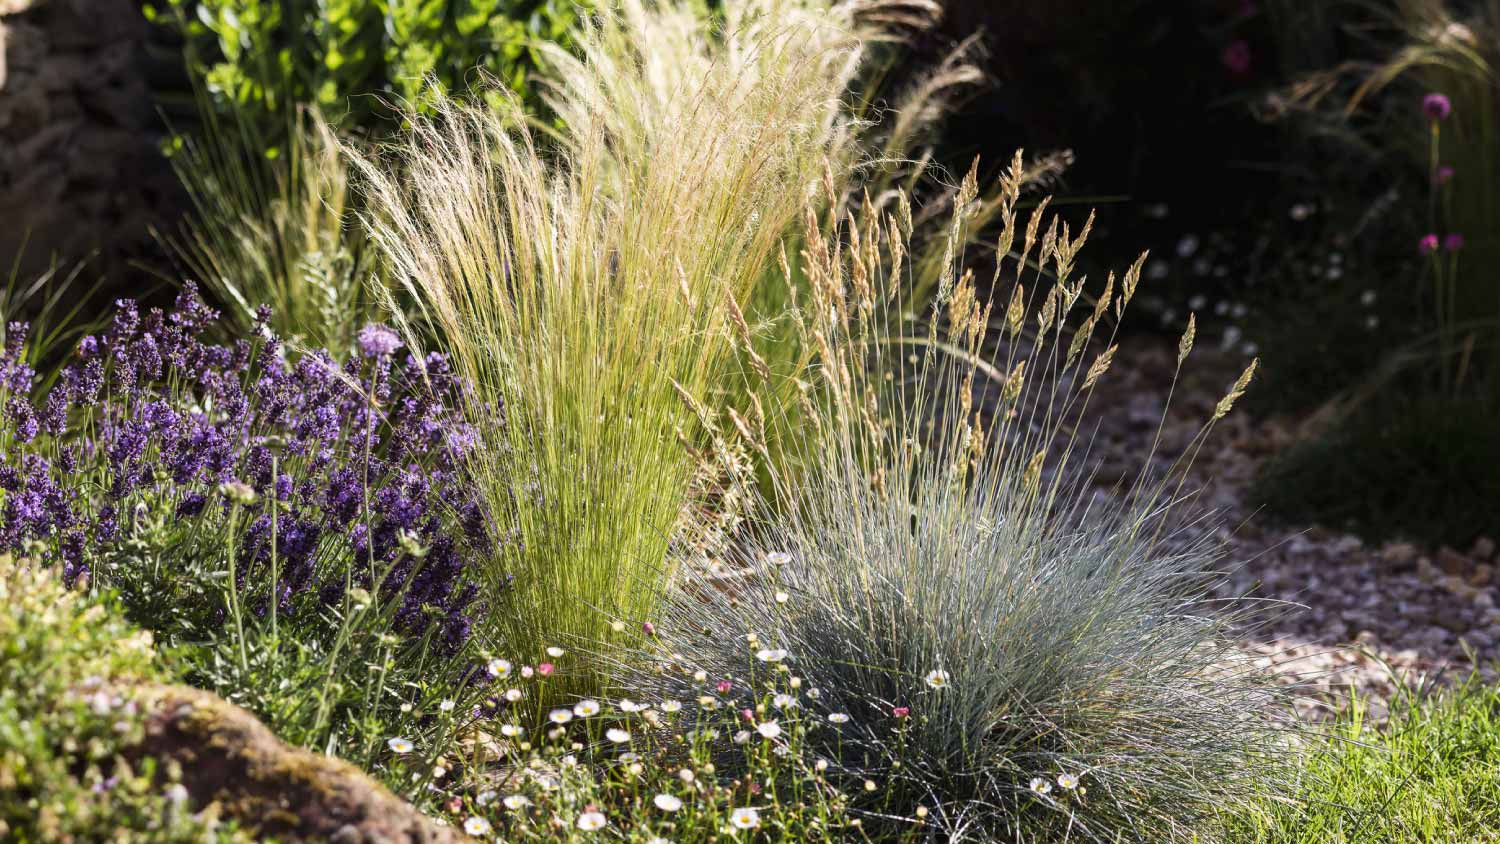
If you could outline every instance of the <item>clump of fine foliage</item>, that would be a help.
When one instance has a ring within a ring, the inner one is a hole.
[[[700,10],[669,3],[624,3],[588,22],[577,35],[577,58],[558,47],[545,50],[548,102],[566,126],[548,137],[529,130],[518,104],[485,110],[444,102],[435,121],[416,116],[389,164],[366,159],[372,228],[396,290],[413,300],[407,335],[435,335],[473,394],[469,411],[484,445],[475,452],[475,474],[488,501],[515,513],[517,540],[502,550],[495,571],[516,577],[503,612],[492,613],[496,634],[517,659],[534,659],[548,644],[598,640],[613,618],[641,621],[652,613],[676,559],[733,528],[738,488],[704,467],[723,445],[721,404],[754,409],[723,396],[744,384],[740,366],[769,373],[744,308],[771,280],[784,285],[782,243],[799,228],[810,199],[839,194],[859,164],[858,122],[844,104],[867,40],[887,37],[880,15],[922,3],[839,3],[745,0],[724,4],[719,28]],[[490,419],[493,404],[507,408],[504,425]],[[580,676],[578,691],[597,685]]]
[[[1364,705],[1356,700],[1329,729],[1333,740],[1324,752],[1310,756],[1292,792],[1238,819],[1234,840],[1267,844],[1352,844],[1371,841],[1398,841],[1413,844],[1480,844],[1493,841],[1500,826],[1500,689],[1474,674],[1450,690],[1430,690],[1427,697],[1409,693],[1398,698],[1386,723],[1372,722]]]
[[[184,789],[173,784],[181,772],[159,768],[150,758],[131,761],[127,752],[142,736],[143,716],[132,697],[131,684],[161,677],[150,636],[125,623],[108,600],[94,602],[78,591],[67,590],[55,569],[0,556],[0,839],[21,844],[65,844],[100,841],[140,844],[249,841],[209,811],[195,812]]]
[[[994,311],[968,275],[948,274],[924,324],[884,322],[876,291],[899,288],[907,225],[897,215],[862,214],[834,239],[808,232],[803,257],[813,289],[803,325],[810,345],[820,351],[816,399],[824,409],[806,442],[816,470],[778,488],[779,497],[730,559],[740,578],[689,570],[659,628],[666,665],[631,680],[675,696],[689,693],[695,669],[757,692],[788,666],[808,692],[796,701],[836,727],[810,736],[845,776],[883,784],[864,806],[869,826],[906,824],[925,813],[934,835],[977,840],[1204,841],[1205,822],[1226,806],[1245,805],[1279,788],[1291,751],[1283,739],[1282,694],[1232,643],[1233,617],[1206,597],[1219,557],[1211,542],[1180,536],[1169,527],[1176,482],[1141,479],[1121,498],[1096,497],[1085,482],[1079,418],[1116,352],[1108,328],[1136,292],[1140,262],[1087,300],[1071,269],[1085,237],[1036,211],[1018,239],[1016,210],[1024,174],[1019,155],[1005,179],[998,254],[1006,257],[993,283],[1010,293]],[[1229,410],[1250,379],[1248,368],[1220,403],[1202,434]],[[959,211],[978,194],[971,177],[959,191]],[[956,255],[965,232],[957,225],[950,234]],[[1192,345],[1191,329],[1182,342],[1179,367]],[[990,327],[999,324],[1003,335],[991,346]]]

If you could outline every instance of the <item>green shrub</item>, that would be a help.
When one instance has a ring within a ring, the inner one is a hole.
[[[1070,275],[1084,238],[1035,213],[1019,238],[1014,214],[1025,172],[1018,155],[1003,184],[999,250],[1011,295],[992,311],[967,274],[950,271],[924,324],[883,325],[873,300],[907,233],[869,215],[838,237],[808,233],[805,259],[815,282],[803,330],[819,352],[816,387],[828,408],[804,440],[816,470],[778,487],[780,500],[762,512],[735,559],[741,578],[691,574],[658,625],[662,653],[757,694],[787,666],[810,690],[802,705],[838,726],[810,739],[849,776],[882,782],[877,803],[851,798],[871,826],[928,808],[935,836],[1011,841],[1205,841],[1204,825],[1224,807],[1247,804],[1278,788],[1292,749],[1283,739],[1282,692],[1234,646],[1235,615],[1204,596],[1220,557],[1209,540],[1185,541],[1168,527],[1179,480],[1140,478],[1122,500],[1097,497],[1087,483],[1078,422],[1115,351],[1109,325],[1136,292],[1140,263],[1083,306],[1084,284]],[[628,674],[631,682],[679,696],[687,692],[677,673]],[[1222,399],[1202,434],[1227,412],[1247,385],[1252,365]],[[970,179],[959,190],[958,214],[978,193]],[[992,348],[990,326],[999,324],[1004,334]],[[1178,363],[1192,347],[1190,327]]]
[[[1395,702],[1388,723],[1371,723],[1364,705],[1358,700],[1329,728],[1333,740],[1324,752],[1309,756],[1294,790],[1236,819],[1231,840],[1268,844],[1353,844],[1376,841],[1409,844],[1485,844],[1496,841],[1500,823],[1500,690],[1474,675],[1452,689],[1433,690],[1425,697],[1407,693]]]
[[[587,4],[552,0],[262,0],[154,0],[146,5],[147,17],[176,31],[184,40],[189,74],[225,111],[240,114],[274,155],[293,117],[301,107],[317,107],[341,128],[385,133],[401,121],[400,102],[422,109],[442,91],[467,92],[480,73],[490,75],[515,91],[522,91],[541,40],[562,41]]]
[[[54,570],[0,556],[0,838],[19,844],[70,844],[85,842],[152,843],[248,840],[218,822],[211,811],[194,813],[183,788],[174,785],[176,771],[159,769],[151,759],[128,761],[126,751],[141,739],[144,718],[132,697],[132,685],[161,677],[150,636],[124,623],[107,595],[96,601],[64,587]]]

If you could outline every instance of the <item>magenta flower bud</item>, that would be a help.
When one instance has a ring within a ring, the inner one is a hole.
[[[716,687],[717,691],[721,694],[727,694],[732,690],[733,686],[731,682],[727,680],[719,682]]]
[[[1464,244],[1464,239],[1461,234],[1453,233],[1448,235],[1444,238],[1443,245],[1444,249],[1449,252],[1455,252],[1463,248]]]
[[[1423,99],[1423,110],[1428,119],[1434,122],[1445,120],[1451,113],[1451,102],[1446,96],[1440,93],[1428,93]]]
[[[550,676],[554,672],[555,666],[551,663],[546,662],[538,664],[537,668],[537,673],[544,677]]]
[[[1436,251],[1439,247],[1440,243],[1438,235],[1434,234],[1427,234],[1419,242],[1419,252],[1423,255],[1428,255]]]
[[[1226,46],[1221,55],[1221,62],[1233,75],[1242,76],[1248,74],[1251,68],[1251,55],[1250,48],[1247,42],[1243,40],[1236,40]]]
[[[744,708],[739,713],[743,720],[748,722],[754,720],[754,712],[749,708]]]
[[[655,634],[655,625],[651,622],[647,621],[642,624],[642,630],[646,635],[650,636]]]
[[[898,719],[904,719],[909,715],[910,711],[909,707],[901,706],[897,706],[892,709],[892,715]]]
[[[1433,180],[1434,184],[1439,186],[1444,185],[1451,181],[1455,173],[1453,166],[1444,165],[1439,167],[1434,171]]]

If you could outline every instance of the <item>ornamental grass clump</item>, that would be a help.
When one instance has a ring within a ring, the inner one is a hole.
[[[1089,293],[1071,270],[1085,236],[1038,209],[1019,232],[1015,211],[1023,173],[1019,156],[1004,181],[995,308],[966,273],[945,276],[936,306],[919,322],[887,324],[872,292],[901,287],[904,226],[900,219],[864,214],[835,238],[808,231],[803,259],[813,283],[804,332],[819,355],[816,426],[805,439],[814,470],[785,485],[728,563],[743,570],[739,579],[689,572],[657,627],[664,666],[626,680],[677,698],[690,692],[695,671],[743,690],[751,707],[791,677],[804,692],[794,700],[833,727],[812,735],[843,777],[879,785],[856,804],[871,825],[902,829],[919,821],[938,838],[1019,841],[1204,841],[1202,820],[1274,788],[1284,755],[1279,691],[1235,649],[1228,634],[1236,616],[1204,597],[1220,563],[1213,543],[1172,527],[1180,479],[1142,477],[1127,489],[1096,493],[1087,482],[1087,405],[1115,355],[1112,325],[1136,291],[1141,263]],[[1227,412],[1249,381],[1248,369],[1218,406],[1202,433]],[[971,175],[959,193],[959,211],[977,195]],[[1192,327],[1182,341],[1179,367],[1192,346]]]
[[[518,112],[439,103],[437,119],[416,118],[388,164],[365,159],[372,231],[398,288],[414,300],[406,335],[435,335],[474,394],[467,410],[483,445],[473,452],[473,472],[489,505],[515,514],[517,541],[500,550],[494,571],[516,576],[502,610],[490,614],[503,647],[520,659],[535,659],[547,643],[599,640],[612,619],[648,619],[679,556],[734,527],[736,486],[703,471],[702,454],[719,455],[727,423],[716,415],[724,391],[738,389],[740,365],[768,374],[757,354],[736,355],[756,340],[742,307],[777,271],[785,236],[798,230],[802,211],[832,177],[841,186],[860,157],[844,98],[863,46],[853,9],[896,8],[897,4],[831,4],[751,0],[726,4],[722,34],[700,13],[672,3],[623,3],[592,20],[577,38],[580,60],[548,50],[549,103],[566,127],[541,138]],[[572,691],[594,691],[598,678],[578,675]],[[493,403],[508,408],[504,425],[489,419]]]
[[[387,721],[402,721],[429,687],[461,686],[471,670],[471,619],[481,611],[473,569],[496,535],[486,509],[468,495],[462,460],[477,438],[452,409],[459,389],[441,355],[402,354],[403,341],[386,326],[366,326],[346,364],[326,352],[290,353],[269,330],[270,311],[262,309],[255,334],[226,347],[209,341],[218,319],[189,286],[171,312],[148,311],[122,300],[107,331],[84,338],[54,387],[33,398],[33,373],[24,360],[25,326],[11,325],[1,363],[0,547],[58,567],[65,582],[118,592],[132,619],[182,655],[188,678],[254,710],[286,739],[368,762]]]

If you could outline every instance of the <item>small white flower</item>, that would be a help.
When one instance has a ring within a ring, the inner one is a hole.
[[[784,566],[792,561],[792,555],[786,552],[778,551],[768,553],[766,558],[769,563],[774,566]]]
[[[455,709],[456,705],[455,701],[451,700],[443,700],[439,705],[439,710],[446,713],[451,712]]]
[[[945,689],[949,684],[949,676],[946,671],[938,670],[933,670],[928,673],[925,679],[928,687],[937,690]]]
[[[628,763],[637,761],[641,758],[637,752],[630,751],[620,754],[619,761]]]
[[[694,681],[700,683],[706,682],[707,678],[707,674],[706,671],[700,669],[695,671],[693,675]]]
[[[799,704],[795,697],[789,694],[782,693],[776,695],[773,699],[773,704],[776,708],[784,710],[797,707]]]
[[[622,744],[630,741],[630,733],[622,729],[612,728],[605,732],[606,738],[612,742],[618,744]]]
[[[574,706],[573,710],[573,714],[581,718],[586,718],[598,714],[601,710],[600,704],[596,701],[592,700],[583,700]]]
[[[488,673],[493,677],[500,679],[505,679],[509,677],[512,671],[512,665],[509,661],[502,659],[491,659],[487,666]]]
[[[479,817],[469,817],[464,824],[464,831],[471,836],[483,836],[487,835],[492,831],[492,827],[489,821]]]
[[[403,754],[411,752],[414,748],[414,744],[410,740],[399,737],[394,737],[389,739],[387,743],[389,748],[394,752],[398,754]]]
[[[733,735],[732,739],[735,744],[742,745],[747,744],[751,737],[751,733],[747,730],[740,730]]]
[[[691,769],[683,768],[677,772],[677,775],[681,781],[687,784],[692,784],[695,780],[695,774]]]
[[[669,714],[679,712],[682,708],[682,702],[675,700],[666,700],[661,703],[660,708],[662,711]]]
[[[784,604],[788,602],[790,597],[789,593],[782,591],[775,592],[774,599],[777,604]]]
[[[165,797],[169,802],[177,804],[185,803],[189,798],[189,794],[186,788],[180,783],[175,783],[166,789],[165,793]]]
[[[779,725],[776,721],[766,721],[756,725],[756,731],[763,737],[769,739],[774,739],[780,736],[782,731]]]
[[[842,724],[846,723],[850,720],[850,716],[845,713],[832,713],[827,716],[828,721],[833,724]]]
[[[736,828],[742,830],[752,829],[758,827],[760,822],[758,812],[755,808],[745,807],[734,810],[731,816],[731,824]]]
[[[668,840],[659,836],[653,836],[647,840],[647,844],[671,844]]]
[[[447,769],[439,764],[432,769],[432,775],[433,779],[440,779],[447,775]]]
[[[607,822],[605,817],[602,813],[596,812],[585,812],[578,817],[576,824],[578,829],[585,831],[596,831],[606,826]]]
[[[556,658],[562,657],[565,653],[565,649],[554,646],[546,648],[546,652],[549,657]]]
[[[1039,795],[1047,795],[1052,789],[1052,785],[1046,778],[1040,777],[1035,777],[1030,782],[1029,786],[1031,791]]]
[[[556,724],[560,725],[565,724],[572,720],[573,716],[573,712],[566,709],[554,709],[549,714],[549,720]]]
[[[505,724],[500,727],[500,731],[503,736],[510,738],[518,737],[523,734],[524,730],[522,726],[515,724]]]
[[[681,799],[675,796],[667,794],[657,794],[653,799],[653,803],[657,808],[667,812],[675,812],[682,808],[683,803]]]
[[[485,790],[478,793],[475,798],[476,804],[482,807],[487,806],[494,802],[498,794],[493,790]]]
[[[531,801],[526,796],[518,794],[513,794],[505,797],[502,801],[503,805],[509,810],[514,811],[518,811],[530,805]]]
[[[715,710],[718,706],[718,700],[712,696],[704,695],[697,700],[700,707],[706,710]]]
[[[1072,790],[1077,788],[1079,781],[1076,776],[1068,773],[1063,773],[1058,775],[1056,779],[1058,786],[1066,790]]]
[[[783,661],[788,656],[788,652],[783,649],[761,649],[756,654],[757,659],[763,662],[770,663],[777,663]]]
[[[513,688],[507,690],[504,695],[504,696],[507,701],[512,703],[517,702],[523,698],[523,692],[519,689]]]
[[[640,704],[628,699],[621,699],[618,704],[618,708],[622,711],[628,713],[638,713],[650,708],[645,704]]]
[[[623,621],[619,620],[613,620],[610,625],[612,632],[619,633],[623,633],[625,629],[625,625]]]

